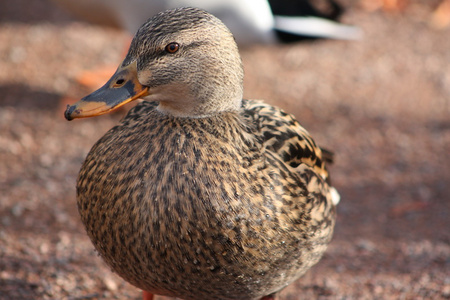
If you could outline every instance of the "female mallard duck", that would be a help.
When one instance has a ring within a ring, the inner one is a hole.
[[[330,185],[322,151],[293,117],[277,108],[259,101],[243,100],[243,69],[237,47],[232,35],[222,22],[202,9],[181,8],[160,13],[147,21],[138,31],[131,44],[128,54],[111,79],[101,88],[67,109],[65,116],[69,120],[103,114],[139,97],[148,99],[134,107],[120,124],[112,129],[94,145],[82,166],[77,183],[77,196],[79,212],[94,246],[112,269],[132,284],[151,293],[174,296],[184,299],[268,299],[306,272],[311,266],[318,262],[331,238],[335,221],[335,206],[339,197]]]

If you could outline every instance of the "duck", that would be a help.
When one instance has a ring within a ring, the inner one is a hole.
[[[52,0],[59,6],[75,15],[93,23],[126,30],[133,35],[143,22],[147,20],[148,16],[164,10],[178,7],[193,6],[205,9],[223,21],[231,30],[240,46],[247,46],[255,44],[268,44],[293,42],[313,38],[321,38],[351,40],[357,40],[362,38],[362,30],[358,27],[337,22],[344,10],[342,6],[334,0],[322,1],[322,7],[312,4],[312,0],[299,0],[295,1],[285,0],[220,0],[216,1],[196,0],[132,0],[128,1],[110,0]]]
[[[76,184],[77,207],[86,231],[96,250],[111,269],[126,281],[143,290],[148,300],[155,294],[185,299],[266,300],[275,299],[280,291],[299,278],[319,261],[331,240],[335,224],[339,194],[331,184],[327,166],[332,154],[317,146],[312,137],[292,115],[263,101],[243,99],[243,65],[233,35],[221,20],[202,9],[187,7],[163,11],[152,17],[140,27],[132,41],[127,55],[108,82],[95,92],[68,106],[64,114],[67,120],[104,115],[136,99],[143,99],[114,127],[95,143],[82,165]]]

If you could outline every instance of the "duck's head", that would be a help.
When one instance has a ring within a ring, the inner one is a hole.
[[[128,54],[109,81],[101,88],[66,109],[65,116],[68,120],[105,114],[133,100],[144,97],[150,101],[159,101],[158,109],[164,113],[180,117],[200,117],[209,116],[224,111],[238,110],[241,104],[243,91],[243,69],[237,46],[231,33],[221,21],[212,15],[200,9],[192,8],[179,8],[160,13],[148,20],[138,31],[132,41]]]

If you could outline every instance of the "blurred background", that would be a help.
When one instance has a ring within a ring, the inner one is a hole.
[[[334,239],[323,259],[302,278],[282,292],[282,299],[450,299],[450,0],[339,0],[344,10],[341,22],[359,27],[365,34],[357,41],[333,40],[309,40],[288,44],[255,44],[242,47],[241,52],[245,68],[245,97],[263,99],[294,114],[320,145],[335,152],[335,163],[331,168],[332,179],[341,196]],[[122,60],[131,37],[128,31],[87,22],[48,0],[1,0],[0,5],[0,299],[140,299],[140,291],[113,274],[95,252],[79,219],[75,196],[75,182],[80,166],[91,146],[123,116],[124,112],[69,123],[62,117],[65,106],[99,87]],[[100,71],[107,75],[90,74],[86,71]]]

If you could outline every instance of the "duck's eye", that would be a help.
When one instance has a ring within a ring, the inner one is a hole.
[[[178,51],[179,49],[179,44],[174,42],[173,43],[169,43],[165,48],[165,51],[172,54]]]
[[[121,87],[125,82],[125,80],[123,79],[118,79],[118,81],[117,79],[113,85],[113,87]]]

